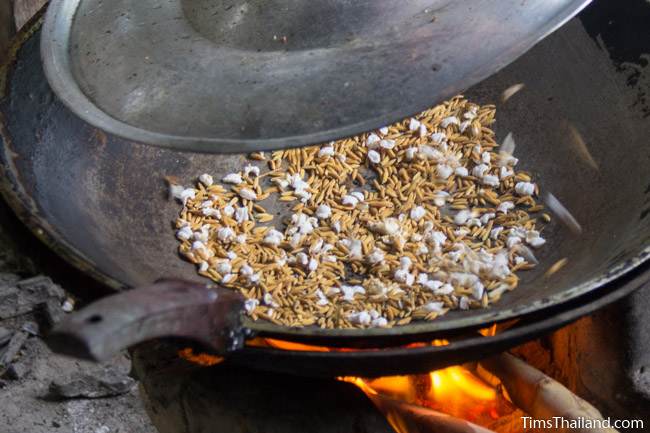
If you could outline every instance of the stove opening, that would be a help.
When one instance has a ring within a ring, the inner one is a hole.
[[[353,384],[360,388],[386,417],[393,428],[399,433],[413,433],[418,430],[413,423],[413,416],[429,417],[429,423],[443,426],[453,421],[445,415],[496,431],[498,426],[503,423],[503,419],[512,417],[517,410],[509,399],[499,380],[490,375],[477,364],[466,364],[433,371],[427,374],[385,377],[372,379],[366,379],[358,377],[344,377],[339,379]],[[425,411],[418,408],[429,409]]]
[[[493,430],[504,417],[511,417],[517,409],[510,400],[499,379],[488,372],[477,363],[469,363],[420,374],[374,378],[342,377],[338,379],[353,384],[362,390],[384,415],[397,433],[413,433],[419,430],[413,422],[413,415],[428,416],[431,422],[443,426],[452,421],[451,417]],[[479,331],[485,336],[494,336],[498,327],[495,326]],[[435,346],[442,346],[450,343],[446,340],[434,340],[431,344]],[[418,411],[418,408],[426,408],[430,411]]]
[[[474,362],[433,371],[423,374],[369,378],[349,376],[336,378],[337,380],[355,385],[361,389],[386,418],[397,433],[416,433],[422,429],[413,421],[414,417],[424,417],[428,428],[433,424],[449,431],[450,423],[466,423],[469,428],[475,429],[479,426],[493,430],[516,414],[523,415],[510,400],[499,379]],[[309,351],[313,352],[371,350],[381,350],[374,349],[333,348],[268,338],[254,338],[246,344],[255,347],[264,347],[292,351]],[[180,350],[178,354],[183,359],[202,366],[213,366],[223,362],[224,358],[204,353],[197,352],[188,347]],[[421,347],[427,345],[442,346],[450,344],[446,339],[433,341],[412,343],[406,347]],[[495,335],[497,331],[496,324],[479,332],[486,337]]]
[[[507,353],[503,353],[492,358],[456,365],[422,374],[378,377],[373,378],[356,376],[336,377],[337,381],[359,388],[381,413],[397,433],[442,432],[506,432],[511,433],[532,431],[523,420],[539,420],[562,416],[574,421],[603,420],[600,412],[561,384],[521,359]],[[335,348],[260,337],[247,341],[249,346],[293,351],[328,352],[346,352],[382,349]],[[224,358],[194,351],[192,348],[184,348],[177,353],[183,359],[202,366],[213,366],[223,362]],[[535,358],[537,351],[532,343],[516,349],[518,354],[529,360]],[[446,340],[436,340],[427,342],[411,343],[406,347],[439,346],[454,344]],[[497,329],[495,325],[479,331],[484,337],[496,336]],[[499,325],[500,330],[507,328],[512,324]]]

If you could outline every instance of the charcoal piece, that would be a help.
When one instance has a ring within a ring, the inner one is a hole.
[[[51,382],[49,389],[51,397],[60,399],[81,398],[99,398],[117,396],[124,394],[130,391],[137,382],[126,374],[113,369],[108,369],[95,375],[87,374],[81,374],[69,380],[64,380],[56,379]]]
[[[1,347],[8,343],[12,337],[13,333],[11,330],[1,327],[0,328],[0,347]]]
[[[29,371],[27,365],[23,363],[14,363],[8,367],[6,371],[2,377],[11,380],[19,380],[25,377]]]
[[[15,315],[22,314],[21,312],[17,312],[18,308],[19,300],[19,295],[18,291],[16,287],[8,286],[2,286],[0,289],[0,319],[4,319],[12,317]]]
[[[42,275],[19,281],[15,284],[21,291],[27,291],[32,293],[36,293],[43,297],[43,299],[48,298],[55,298],[63,301],[66,296],[62,288],[56,284],[48,277]]]
[[[0,287],[0,319],[6,319],[22,315],[33,311],[42,304],[50,300],[56,301],[60,304],[65,298],[65,292],[48,277],[42,276],[38,276],[16,282],[14,286],[4,286]]]
[[[39,326],[37,323],[32,321],[29,321],[24,323],[21,329],[30,335],[35,336],[39,336],[40,334]]]
[[[62,319],[65,314],[57,300],[51,299],[40,305],[38,312],[38,316],[40,327],[40,329],[46,331],[50,329]]]
[[[27,333],[23,331],[19,331],[14,334],[7,345],[4,348],[0,349],[0,369],[4,369],[8,367],[14,360],[16,356],[22,348],[24,344],[28,337]]]

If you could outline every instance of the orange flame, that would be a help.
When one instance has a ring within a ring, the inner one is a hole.
[[[400,415],[391,410],[386,411],[384,407],[390,407],[381,404],[381,399],[390,399],[428,408],[448,415],[466,420],[481,426],[489,428],[500,417],[512,414],[515,408],[496,388],[480,378],[470,366],[453,366],[447,368],[420,375],[396,376],[368,379],[356,377],[344,377],[339,379],[353,384],[360,388],[380,409],[398,432],[403,433],[401,427],[402,423],[392,421],[400,419]]]
[[[516,409],[498,389],[499,384],[491,384],[482,379],[476,372],[472,365],[450,367],[424,374],[401,376],[390,376],[371,379],[358,377],[342,377],[337,379],[356,385],[376,404],[396,430],[401,433],[406,433],[401,415],[394,410],[387,409],[380,403],[381,399],[390,399],[424,407],[486,427],[502,416],[510,415]],[[382,350],[375,348],[365,349],[328,347],[267,338],[257,337],[246,342],[248,347],[270,347],[283,350],[294,351],[328,352],[333,351],[363,351]],[[195,363],[206,366],[215,365],[223,361],[223,358],[202,353],[195,354],[190,347],[178,352],[181,357]],[[435,340],[427,342],[412,343],[403,347],[441,346],[451,344],[446,340]],[[479,331],[484,337],[494,336],[497,331],[497,324]]]
[[[246,342],[246,345],[250,347],[270,347],[284,350],[293,351],[325,352],[329,352],[335,349],[329,347],[312,345],[268,338],[264,338],[256,337]]]
[[[224,358],[222,357],[211,355],[204,353],[194,353],[193,348],[185,348],[178,351],[178,354],[181,358],[193,363],[203,366],[213,366],[218,364],[224,361]]]
[[[247,341],[246,345],[250,347],[270,347],[283,350],[294,351],[325,352],[358,352],[383,350],[380,348],[350,348],[340,347],[320,346],[270,338],[265,338],[257,337]],[[428,342],[416,342],[407,344],[401,347],[408,348],[424,347],[433,345],[438,346],[450,344],[445,340],[435,340]]]
[[[381,398],[388,398],[424,407],[472,422],[484,427],[489,427],[496,419],[512,413],[515,408],[494,385],[487,382],[477,375],[471,365],[465,366],[454,366],[419,375],[394,376],[371,379],[356,377],[344,377],[338,379],[356,385],[377,405],[398,432],[403,433],[404,422],[400,422],[400,414],[385,411],[385,405],[378,404]],[[485,336],[492,336],[496,334],[496,325],[479,331]],[[435,345],[445,345],[450,343],[444,340],[438,340],[431,343]]]
[[[384,415],[397,433],[413,433],[410,418],[397,401],[432,410],[432,414],[441,413],[467,421],[490,430],[494,428],[501,417],[512,415],[516,408],[495,388],[474,374],[470,367],[456,366],[421,375],[397,376],[368,379],[356,377],[346,377],[338,379],[355,385],[362,390]]]

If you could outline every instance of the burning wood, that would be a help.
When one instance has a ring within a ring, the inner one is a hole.
[[[490,431],[496,420],[513,414],[517,409],[493,385],[483,380],[475,373],[473,364],[454,366],[424,374],[417,375],[385,377],[373,379],[354,377],[340,378],[360,388],[386,416],[396,430],[401,433],[412,433],[420,431],[433,431],[444,426],[445,431],[463,432],[467,431],[482,432]],[[493,336],[496,332],[496,324],[480,331],[483,336]],[[450,344],[445,340],[437,340],[428,344],[439,346]]]
[[[561,384],[519,359],[509,354],[505,353],[480,362],[484,367],[500,379],[513,403],[535,419],[545,420],[560,417],[569,420],[578,420],[582,419],[595,420],[603,420],[601,413],[593,406],[570,391]],[[614,429],[594,429],[582,428],[578,429],[560,428],[557,432],[600,433],[613,433],[618,431]]]
[[[413,416],[429,415],[424,418],[432,417],[425,424],[441,422],[438,418],[441,413],[457,419],[468,420],[469,424],[488,426],[501,416],[509,415],[514,409],[506,400],[498,397],[492,388],[486,388],[485,384],[480,384],[475,388],[476,383],[458,367],[451,367],[455,370],[447,369],[432,373],[431,375],[394,377],[371,380],[356,378],[346,378],[345,380],[358,386],[378,407],[400,433],[412,433],[411,429],[401,429],[395,419],[408,419]],[[413,408],[418,408],[416,412]]]
[[[368,379],[349,377],[341,379],[359,387],[385,415],[395,429],[400,433],[412,433],[422,431],[436,431],[434,427],[444,427],[446,431],[476,431],[483,432],[490,431],[496,421],[503,417],[511,416],[517,410],[496,388],[484,381],[473,372],[472,365],[450,367],[421,375],[385,377],[376,379]]]
[[[523,431],[523,418],[527,413],[534,419],[543,420],[561,417],[569,421],[582,419],[602,420],[602,416],[598,410],[560,384],[524,362],[506,353],[475,364],[454,366],[424,374],[382,377],[378,378],[342,377],[338,380],[353,384],[361,389],[382,413],[398,433],[412,433],[438,431],[461,432]],[[375,349],[334,348],[266,338],[251,339],[247,344],[257,347],[267,347],[292,351],[310,351],[315,352],[371,350]],[[178,352],[182,358],[201,365],[214,365],[221,362],[223,358],[195,352],[188,348]],[[573,429],[582,433],[616,433],[615,429]],[[411,343],[415,347],[450,344],[445,340],[436,340],[431,342]],[[480,331],[485,337],[496,335],[497,324]]]
[[[441,431],[448,433],[494,433],[489,430],[465,420],[447,415],[443,413],[378,395],[368,395],[373,402],[387,418],[392,427],[399,433],[427,433]]]

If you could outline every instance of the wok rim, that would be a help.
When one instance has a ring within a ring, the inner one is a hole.
[[[583,317],[596,312],[602,308],[624,298],[639,289],[647,285],[650,268],[650,261],[643,266],[635,269],[621,277],[619,287],[603,286],[594,300],[586,304],[580,304],[577,299],[568,303],[579,303],[564,309],[566,304],[555,306],[553,316],[544,316],[515,323],[491,336],[485,336],[475,332],[462,334],[460,338],[450,337],[448,345],[427,345],[420,347],[397,347],[387,346],[375,350],[342,352],[332,351],[299,351],[268,347],[246,347],[230,356],[235,364],[261,369],[301,375],[332,377],[330,369],[334,369],[337,375],[358,375],[360,366],[367,375],[374,377],[401,374],[425,373],[450,366],[485,358],[508,350],[516,346],[566,326]],[[284,366],[292,361],[299,362],[306,366],[304,370],[296,371]],[[322,363],[337,362],[334,367],[322,368]],[[265,360],[274,361],[259,365],[258,356],[263,356]]]
[[[79,86],[72,72],[68,49],[68,43],[77,10],[81,0],[51,0],[45,16],[41,34],[41,54],[45,75],[53,92],[70,111],[88,124],[117,137],[158,147],[181,151],[189,151],[203,153],[214,153],[212,149],[219,148],[218,153],[245,153],[299,147],[348,137],[379,128],[392,123],[397,119],[403,119],[430,108],[431,104],[412,104],[407,107],[393,111],[389,114],[376,117],[342,127],[314,133],[267,139],[232,139],[209,137],[194,137],[164,133],[138,127],[117,119],[103,110],[87,97]],[[441,95],[440,101],[448,98],[494,74],[517,59],[528,51],[544,38],[555,31],[583,10],[593,0],[571,0],[565,7],[562,12],[546,23],[540,26],[526,38],[502,51],[494,61],[468,75],[456,80]]]
[[[517,306],[498,312],[487,310],[472,310],[473,314],[463,314],[459,317],[444,321],[414,322],[408,325],[391,328],[348,329],[294,328],[275,325],[270,322],[253,321],[242,313],[244,327],[257,334],[267,336],[281,336],[289,340],[332,339],[351,340],[393,338],[413,339],[423,335],[432,335],[483,328],[492,324],[526,317],[559,307],[583,296],[587,296],[619,279],[650,260],[650,242],[632,257],[624,261],[618,261],[606,271],[562,292],[522,306]],[[2,143],[0,150],[0,193],[20,220],[27,226],[32,233],[57,254],[81,271],[114,290],[121,290],[132,286],[112,277],[103,271],[80,251],[68,243],[47,220],[39,215],[38,207],[22,187],[19,180],[20,174],[12,163],[12,155],[17,155],[11,148],[12,140],[7,130],[4,115],[0,112],[0,139]],[[0,101],[7,98],[5,88],[8,84],[13,63],[22,44],[36,33],[42,21],[42,11],[31,20],[15,38],[6,63],[0,67]]]

